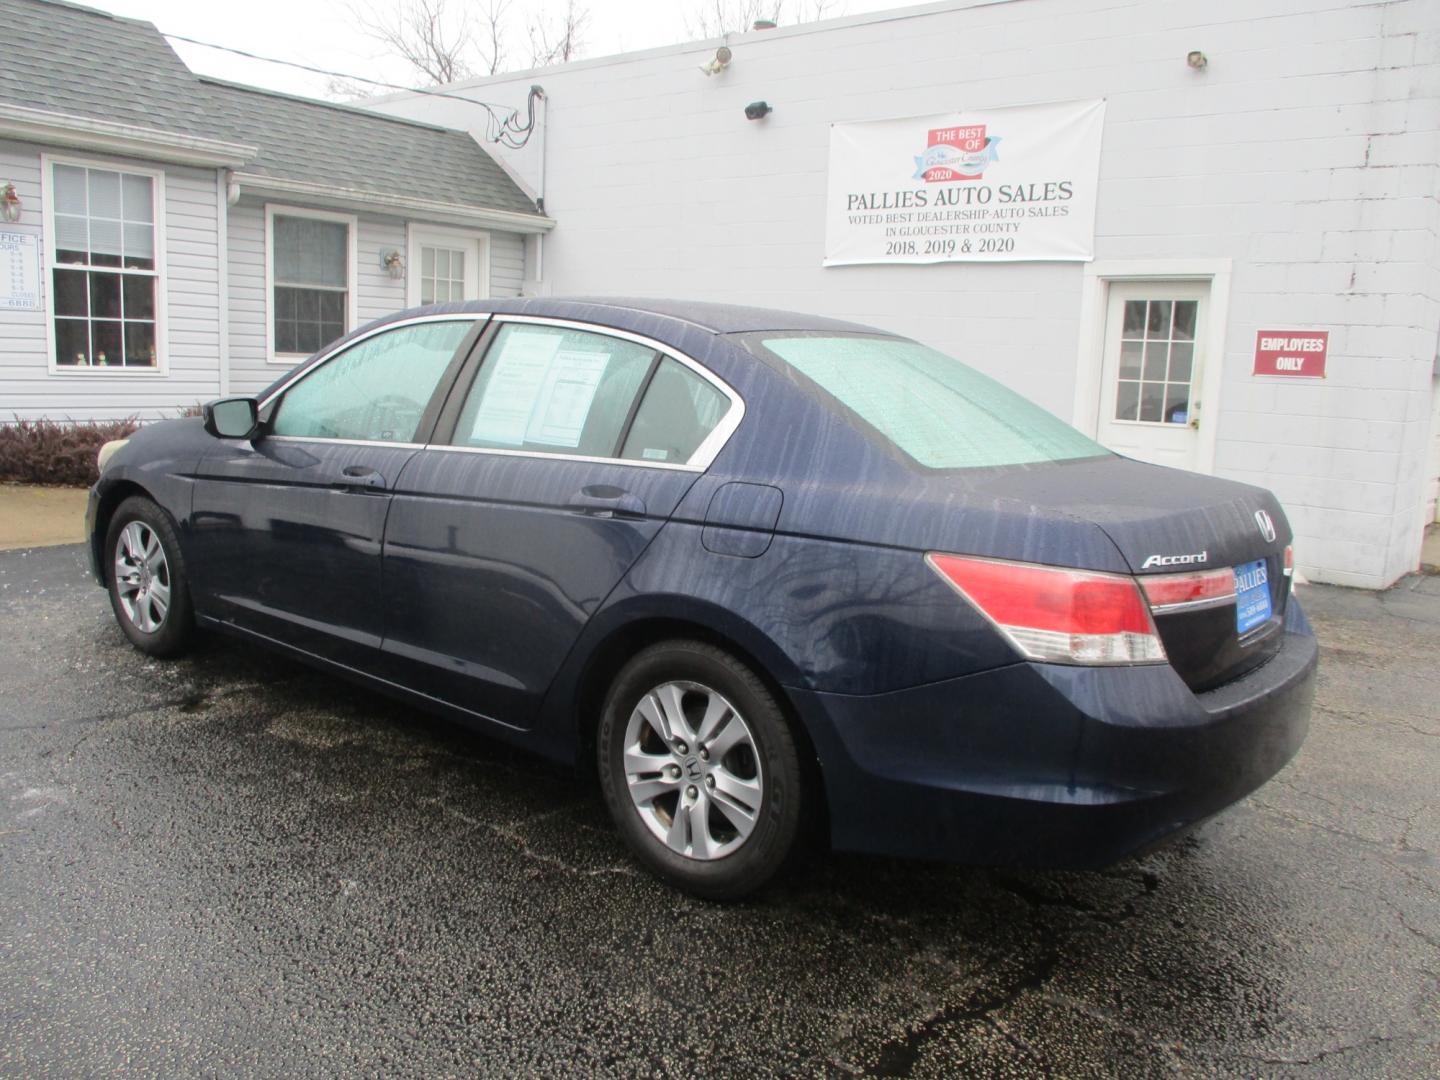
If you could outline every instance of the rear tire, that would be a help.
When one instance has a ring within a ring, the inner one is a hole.
[[[167,657],[179,655],[189,646],[194,635],[194,620],[183,556],[171,519],[155,502],[143,496],[132,496],[119,505],[107,528],[104,565],[112,608],[122,630],[134,646],[150,656]]]
[[[607,695],[597,739],[598,772],[604,798],[617,827],[637,858],[662,879],[702,898],[734,900],[760,889],[785,867],[795,850],[804,818],[806,794],[802,765],[794,736],[775,696],[749,667],[723,649],[694,640],[673,640],[646,648],[624,665]]]

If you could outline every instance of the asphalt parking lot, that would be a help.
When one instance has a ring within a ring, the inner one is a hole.
[[[1384,595],[1310,586],[1301,593],[1322,641],[1321,684],[1311,737],[1299,757],[1271,784],[1182,843],[1100,874],[1012,872],[825,855],[755,903],[720,907],[682,897],[634,870],[593,791],[540,763],[237,643],[215,640],[182,662],[150,662],[125,644],[75,545],[0,554],[0,1073],[20,1077],[115,1075],[460,1076],[1177,1076],[1433,1077],[1440,1067],[1440,578],[1411,578]]]

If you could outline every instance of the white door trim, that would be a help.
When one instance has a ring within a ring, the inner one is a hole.
[[[1098,435],[1109,286],[1111,282],[1182,281],[1202,282],[1209,285],[1206,355],[1201,366],[1201,384],[1197,389],[1199,424],[1196,469],[1202,472],[1213,472],[1222,386],[1222,375],[1232,263],[1230,259],[1121,260],[1094,261],[1085,266],[1082,292],[1073,417],[1073,426],[1093,438]]]
[[[420,247],[423,242],[435,246],[466,247],[473,244],[476,300],[490,297],[490,234],[486,232],[458,229],[444,226],[434,226],[407,222],[406,270],[406,308],[420,305]],[[467,270],[467,280],[471,276]]]

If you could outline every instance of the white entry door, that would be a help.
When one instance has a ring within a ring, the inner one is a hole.
[[[409,234],[407,307],[476,299],[488,296],[488,236],[482,234],[412,227]]]
[[[1201,418],[1199,407],[1202,369],[1205,357],[1209,294],[1208,282],[1117,282],[1110,284],[1105,333],[1098,429],[1098,441],[1121,454],[1153,463],[1188,469],[1197,468],[1200,424],[1214,418]]]

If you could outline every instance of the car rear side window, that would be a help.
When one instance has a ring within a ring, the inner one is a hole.
[[[473,319],[410,324],[375,334],[339,352],[286,390],[270,426],[276,436],[411,443],[415,439],[421,418],[458,346],[472,327]]]
[[[630,341],[572,329],[516,323],[502,326],[490,348],[463,405],[453,438],[454,445],[612,458],[636,397],[655,360],[656,350]]]
[[[758,343],[771,354],[819,386],[906,455],[924,467],[939,469],[1008,465],[1060,461],[1105,455],[1110,452],[1045,410],[956,359],[911,341],[877,335],[825,335],[763,336]]]
[[[632,460],[684,463],[690,458],[724,415],[729,405],[728,399],[718,389],[673,359],[665,358],[655,371],[626,438],[620,457]]]

